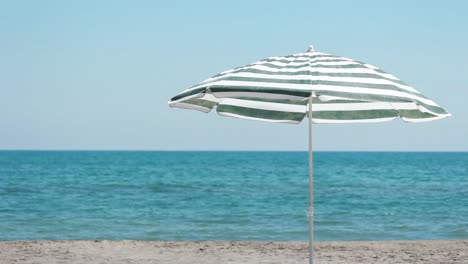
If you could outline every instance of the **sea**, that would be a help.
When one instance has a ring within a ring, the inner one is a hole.
[[[150,240],[168,240],[303,241],[308,239],[308,152],[178,151],[0,151],[0,240],[67,240],[71,239]],[[314,239],[323,241],[372,240],[468,239],[468,153],[444,152],[314,152]]]

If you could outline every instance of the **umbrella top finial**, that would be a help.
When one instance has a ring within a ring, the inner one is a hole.
[[[308,48],[307,52],[315,51],[314,45],[309,45]]]

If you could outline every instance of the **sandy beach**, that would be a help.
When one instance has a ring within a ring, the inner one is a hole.
[[[230,263],[234,264],[275,263],[279,264],[290,263],[308,263],[307,242],[179,242],[157,241],[118,241],[96,240],[94,241],[0,241],[0,263],[4,264],[17,263],[57,264],[62,263],[84,264],[97,263],[153,263],[184,264],[202,263],[207,264]],[[316,243],[316,263],[345,264],[390,263],[394,264],[403,263],[451,263],[464,264],[468,263],[468,240],[453,240],[449,241],[436,240],[432,241],[410,241],[320,242]]]

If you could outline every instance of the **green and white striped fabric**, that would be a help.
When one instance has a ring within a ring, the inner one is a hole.
[[[391,120],[399,116],[406,122],[430,121],[450,116],[450,114],[434,102],[400,80],[374,66],[347,58],[314,51],[312,46],[307,52],[281,57],[271,57],[257,62],[220,73],[184,91],[169,101],[169,106],[208,112],[215,107],[219,115],[248,119],[285,123],[300,123],[307,113],[309,99],[312,95],[313,123],[381,122]]]

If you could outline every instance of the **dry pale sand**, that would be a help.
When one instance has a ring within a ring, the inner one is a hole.
[[[207,264],[236,263],[250,264],[259,263],[276,263],[280,264],[295,263],[308,263],[307,243],[303,242],[177,242],[155,241],[0,241],[0,264],[19,263],[53,264],[58,263],[84,263],[88,264],[99,263],[137,263],[141,264],[152,263],[190,264],[199,263]],[[419,241],[355,242],[317,242],[315,263],[322,264],[328,263],[345,264],[390,263],[394,264],[403,263],[435,263],[440,264],[447,263],[468,264],[468,240],[460,240],[456,241]]]

